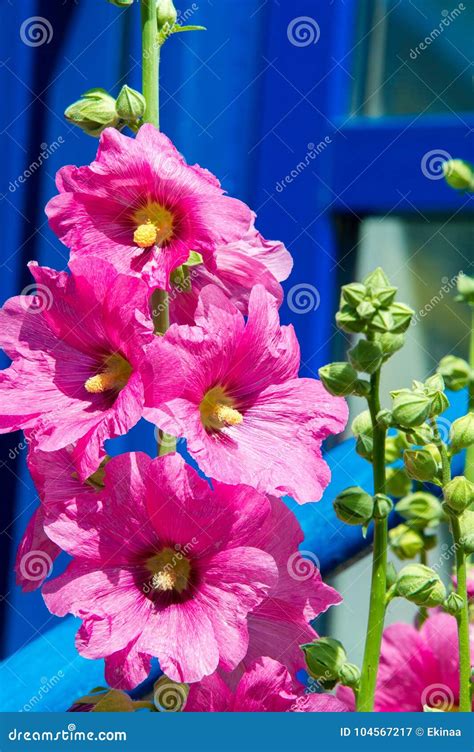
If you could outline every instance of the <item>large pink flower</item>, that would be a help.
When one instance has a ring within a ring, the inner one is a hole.
[[[157,656],[164,672],[176,681],[196,681],[220,668],[230,672],[243,660],[248,648],[248,612],[255,609],[275,584],[278,574],[274,559],[265,549],[248,543],[270,514],[270,502],[250,487],[215,484],[213,490],[176,454],[153,461],[142,453],[114,457],[105,467],[105,490],[94,499],[94,530],[64,516],[48,526],[48,535],[75,558],[64,573],[42,587],[48,609],[61,617],[69,612],[84,619],[76,641],[79,652],[89,658],[106,657],[108,682],[114,687],[129,688],[145,678],[149,670],[150,656]]]
[[[419,631],[413,625],[398,623],[387,627],[384,632],[376,693],[375,710],[381,712],[422,712],[425,706],[440,710],[451,711],[456,709],[459,697],[459,672],[457,626],[455,618],[445,613],[435,613],[426,620]],[[352,691],[346,688],[339,688],[337,693],[339,698],[348,704],[354,704]],[[471,628],[471,654],[474,655],[474,628]]]
[[[135,138],[128,138],[112,128],[103,131],[96,159],[90,166],[78,167],[68,166],[61,169],[56,179],[60,193],[48,203],[46,210],[52,228],[75,256],[99,256],[112,262],[119,272],[143,274],[153,287],[168,288],[170,272],[185,262],[191,251],[200,252],[209,268],[214,268],[213,253],[216,246],[237,241],[245,235],[251,223],[251,212],[245,204],[224,194],[217,179],[206,170],[187,164],[168,138],[151,125],[145,124]]]
[[[201,289],[209,284],[216,284],[243,314],[247,316],[250,293],[254,285],[261,284],[281,304],[283,291],[279,283],[287,278],[292,268],[292,257],[281,242],[268,241],[263,238],[253,224],[242,240],[216,247],[215,252],[215,261],[216,267],[214,271],[207,269],[204,263],[197,264],[189,268],[189,279],[172,278],[172,289],[170,295],[170,318],[172,323],[187,324],[194,324],[194,317]]]
[[[86,259],[71,262],[72,275],[29,264],[38,290],[37,295],[23,295],[9,299],[0,312],[0,344],[13,361],[11,366],[0,373],[0,434],[21,429],[33,430],[40,449],[53,451],[75,443],[74,456],[81,479],[85,479],[96,470],[104,453],[104,440],[126,433],[144,415],[144,391],[141,373],[146,345],[156,339],[158,348],[170,349],[160,338],[154,338],[148,306],[148,286],[139,279],[117,274],[111,265],[97,259],[93,265]],[[166,357],[175,362],[172,371],[160,376],[162,397],[168,398],[176,392],[177,358],[170,351]]]
[[[292,326],[280,326],[276,300],[261,286],[254,287],[250,296],[248,321],[217,287],[210,285],[203,289],[195,315],[196,327],[172,325],[164,338],[180,356],[183,371],[184,387],[181,395],[149,413],[161,428],[172,435],[186,438],[188,451],[207,475],[227,483],[251,485],[261,491],[279,496],[289,494],[301,503],[319,499],[330,478],[330,472],[321,455],[321,442],[330,434],[342,431],[347,419],[347,406],[343,399],[329,395],[318,380],[297,377],[300,361],[299,347]],[[158,352],[156,359],[151,346],[146,375],[146,404],[153,408],[157,404],[159,375],[164,366]]]
[[[249,668],[239,680],[233,691],[220,675],[216,673],[191,686],[183,712],[345,712],[349,709],[335,697],[327,694],[305,694],[302,685],[297,686],[286,668],[279,663],[267,657],[260,657]],[[166,690],[166,683],[162,688]]]

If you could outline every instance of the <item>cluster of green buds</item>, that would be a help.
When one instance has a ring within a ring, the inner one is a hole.
[[[325,689],[331,689],[338,683],[352,688],[357,692],[360,676],[360,670],[356,665],[348,662],[346,652],[341,642],[332,638],[324,637],[301,646],[304,652],[309,674]]]
[[[449,401],[444,391],[445,387],[443,377],[438,373],[428,378],[425,382],[413,381],[411,389],[407,388],[390,392],[393,401],[392,410],[392,424],[403,430],[424,426],[424,431],[412,434],[414,439],[411,443],[428,444],[430,432],[424,424],[429,419],[437,417],[449,407]],[[417,441],[421,436],[425,436],[425,440]]]
[[[332,394],[339,396],[357,395],[367,396],[369,388],[369,382],[359,377],[359,373],[374,374],[386,360],[402,347],[404,340],[403,334],[409,326],[414,312],[404,304],[394,300],[398,289],[392,286],[382,269],[378,268],[364,279],[363,283],[352,283],[342,287],[339,311],[336,315],[336,322],[339,328],[345,332],[364,335],[348,353],[350,362],[334,362],[320,369],[319,375],[327,390]]]
[[[457,190],[464,192],[474,192],[474,165],[462,159],[450,159],[443,163],[442,167],[445,179],[449,186]]]
[[[388,516],[393,507],[393,504],[390,498],[384,494],[376,494],[372,496],[359,487],[354,486],[346,489],[337,496],[333,503],[336,514],[339,519],[347,524],[355,526],[360,525],[366,528],[372,519],[382,519]]]
[[[101,88],[91,89],[84,93],[81,98],[69,106],[65,112],[66,119],[79,127],[87,134],[94,137],[99,137],[103,130],[108,127],[113,127],[119,130],[127,126],[135,132],[140,125],[146,108],[146,103],[142,94],[124,84],[116,100],[105,90]]]

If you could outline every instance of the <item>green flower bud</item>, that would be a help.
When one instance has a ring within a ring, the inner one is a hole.
[[[386,488],[387,494],[396,498],[399,498],[404,496],[411,491],[412,482],[403,468],[388,468],[386,472]]]
[[[457,476],[450,481],[443,489],[443,493],[445,501],[445,507],[447,512],[452,514],[459,515],[469,508],[474,501],[474,484],[463,476]]]
[[[360,283],[352,283],[341,287],[341,295],[340,308],[347,304],[351,307],[355,308],[365,299],[366,293],[366,289],[364,285]]]
[[[399,390],[401,391],[391,393],[393,398],[393,407],[392,411],[394,420],[397,424],[407,427],[413,427],[422,425],[429,416],[431,407],[431,401],[429,397],[423,394],[415,393],[408,390]]]
[[[348,362],[334,362],[319,369],[319,377],[328,392],[337,396],[345,396],[353,393],[357,379],[357,373]]]
[[[440,501],[433,495],[422,491],[418,491],[401,499],[395,506],[396,512],[406,519],[420,527],[433,526],[438,524],[442,516],[442,507]]]
[[[383,519],[387,517],[390,513],[393,507],[393,504],[390,498],[384,494],[376,494],[374,497],[374,506],[373,517],[379,519]]]
[[[390,283],[388,278],[385,273],[381,267],[377,267],[374,271],[369,274],[364,280],[365,285],[371,293],[377,293],[381,289],[385,288],[390,287]]]
[[[431,376],[426,379],[423,385],[420,385],[428,396],[434,396],[438,391],[443,391],[445,386],[443,376],[438,372]],[[415,382],[413,383],[419,384],[419,382]]]
[[[145,112],[146,104],[144,96],[139,92],[125,85],[124,84],[116,100],[116,110],[119,117],[127,123],[134,124],[142,118]]]
[[[443,413],[450,405],[449,401],[444,391],[438,391],[433,394],[431,398],[431,402],[430,411],[429,417],[435,417]]]
[[[354,392],[355,396],[367,397],[370,393],[370,382],[359,378],[356,382]]]
[[[354,308],[344,305],[336,314],[336,323],[339,328],[348,333],[358,333],[363,331],[365,327],[365,321],[359,317]]]
[[[464,274],[459,274],[457,281],[458,296],[454,299],[459,302],[464,302],[474,306],[474,278]]]
[[[396,302],[389,306],[388,310],[393,319],[393,326],[390,331],[395,334],[403,334],[409,327],[414,314],[414,311],[408,306],[400,302]]]
[[[115,107],[115,99],[107,93],[104,89],[96,88],[88,91],[78,100],[69,106],[64,113],[67,120],[73,123],[79,127],[87,134],[96,137],[98,137],[106,127],[114,127],[120,122]]]
[[[340,683],[344,686],[347,686],[352,688],[356,688],[359,684],[361,674],[360,670],[357,665],[350,663],[344,663],[340,670],[338,678]]]
[[[432,481],[436,476],[438,469],[438,464],[432,452],[426,447],[423,449],[405,450],[403,457],[406,470],[410,478],[421,481]]]
[[[474,412],[471,412],[466,415],[454,421],[450,430],[450,441],[452,451],[456,453],[474,444]]]
[[[351,427],[352,432],[355,436],[364,435],[372,437],[373,435],[373,429],[371,417],[369,410],[365,410],[357,416],[353,421]]]
[[[397,292],[397,288],[392,286],[388,286],[386,287],[380,287],[377,291],[373,293],[373,298],[378,307],[385,308],[389,307],[393,302],[395,298]]]
[[[396,584],[396,591],[398,595],[420,606],[434,607],[442,604],[446,596],[446,590],[444,585],[435,571],[424,565],[420,564],[411,564],[404,567],[399,573]]]
[[[381,365],[383,360],[382,351],[380,347],[377,343],[362,339],[348,353],[351,362],[355,369],[362,372],[370,374],[374,373]]]
[[[461,159],[452,159],[444,162],[442,165],[444,176],[448,185],[456,190],[465,191],[474,191],[474,166],[468,162]]]
[[[332,638],[327,637],[323,637],[311,643],[305,644],[301,646],[305,654],[306,663],[310,674],[316,679],[326,681],[337,681],[340,672],[347,659],[346,652],[341,642]]]
[[[365,321],[370,320],[376,311],[375,307],[369,300],[363,301],[357,306],[356,311],[359,317]]]
[[[393,317],[390,310],[380,309],[375,313],[370,322],[370,326],[371,330],[378,332],[386,333],[390,333],[394,331],[394,327],[395,325]]]
[[[114,5],[114,6],[122,8],[130,6],[133,4],[134,0],[108,0],[108,2]]]
[[[445,610],[451,615],[456,616],[462,611],[464,603],[463,598],[456,593],[452,591],[445,600],[443,605]]]
[[[342,521],[350,525],[363,525],[368,523],[372,517],[374,506],[374,502],[371,496],[359,487],[349,487],[335,498],[334,503],[334,507],[337,517]]]
[[[391,547],[398,558],[402,560],[415,558],[425,547],[425,542],[423,537],[418,531],[403,524],[401,524],[389,531],[389,538]]]
[[[388,428],[392,425],[393,421],[393,417],[391,412],[387,409],[381,409],[377,414],[376,418],[379,425],[385,427],[383,428]]]
[[[448,355],[441,359],[439,366],[438,371],[442,376],[447,388],[454,391],[458,391],[464,388],[468,385],[471,373],[471,370],[469,364],[461,358],[452,355]]]
[[[172,0],[157,0],[157,4],[156,8],[157,12],[157,17],[158,31],[160,32],[170,30],[176,24],[177,18],[177,12]]]
[[[403,347],[405,339],[403,334],[394,334],[390,332],[385,332],[377,335],[376,340],[382,350],[383,360],[385,361],[391,357],[396,352]]]

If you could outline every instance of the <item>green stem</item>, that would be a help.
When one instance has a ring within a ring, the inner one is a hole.
[[[362,712],[372,712],[374,705],[374,699],[380,655],[386,604],[388,525],[387,518],[374,520],[374,533],[373,556],[369,613],[366,639],[357,704],[357,711]],[[385,493],[386,474],[385,467],[385,449],[386,429],[377,423],[377,415],[380,409],[380,369],[371,378],[370,392],[368,402],[373,428],[373,467],[374,493]]]
[[[469,362],[471,369],[471,375],[469,383],[469,395],[468,408],[469,412],[474,412],[474,304],[471,308],[471,332],[470,341]],[[466,452],[465,477],[472,482],[474,482],[474,445],[472,445],[467,448]]]
[[[451,525],[456,553],[456,562],[457,594],[463,599],[463,608],[457,617],[458,629],[459,651],[460,688],[459,699],[459,711],[464,712],[468,712],[472,709],[470,692],[471,688],[470,634],[469,636],[469,617],[467,591],[467,574],[466,559],[462,543],[462,532],[459,518],[453,515],[451,519]]]
[[[141,0],[142,59],[142,84],[143,92],[146,102],[146,107],[143,120],[159,129],[159,76],[160,46],[158,42],[158,32],[156,6],[156,0]],[[169,327],[169,303],[167,291],[156,289],[151,296],[151,310],[155,334],[160,335],[164,334]],[[158,452],[159,456],[174,451],[173,441],[160,431],[159,433]]]
[[[466,558],[462,542],[462,532],[459,517],[454,515],[450,515],[450,521],[455,553],[456,562],[457,594],[462,598],[463,604],[461,612],[457,615],[458,637],[460,682],[459,711],[467,712],[471,711],[471,699],[470,695],[471,683],[469,616],[467,590],[467,575]],[[435,442],[440,452],[442,464],[442,484],[444,488],[451,481],[451,469],[449,457],[446,445],[441,439],[435,418],[430,420]]]

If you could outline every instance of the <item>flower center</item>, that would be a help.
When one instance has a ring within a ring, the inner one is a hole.
[[[140,208],[133,213],[132,220],[136,227],[133,238],[136,245],[142,248],[147,248],[156,244],[160,246],[167,242],[173,236],[174,230],[174,218],[171,212],[161,205],[155,202],[148,202],[145,206]]]
[[[220,430],[227,426],[239,425],[243,420],[243,416],[235,407],[235,402],[232,397],[228,396],[222,387],[216,386],[209,390],[205,395],[200,404],[200,412],[202,424],[208,429]]]
[[[104,363],[104,371],[87,379],[84,385],[87,392],[94,394],[98,394],[113,389],[119,391],[126,386],[132,372],[132,367],[125,358],[118,354],[114,354],[107,357]]]
[[[191,566],[189,560],[181,553],[171,548],[167,547],[157,554],[153,555],[147,560],[146,565],[152,575],[151,580],[152,589],[164,592],[171,591],[175,591],[181,593],[188,587],[191,571]]]

